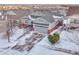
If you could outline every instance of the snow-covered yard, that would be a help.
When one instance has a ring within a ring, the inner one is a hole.
[[[2,33],[0,36],[0,54],[2,55],[6,55],[10,54],[11,56],[11,54],[13,55],[16,54],[14,55],[18,54],[22,54],[20,55],[24,54],[16,50],[12,50],[11,47],[15,45],[17,45],[15,44],[19,42],[17,41],[16,41],[18,37],[22,35],[24,33],[23,30],[24,29],[19,29],[17,28],[13,30],[14,32],[12,36],[10,38],[10,42],[8,42],[7,38],[5,38],[2,36],[6,33]]]
[[[45,35],[42,34],[42,33],[38,33],[38,32],[31,31],[29,33],[25,33],[25,35],[23,35],[24,34],[24,29],[19,29],[19,28],[17,28],[13,30],[14,31],[12,36],[10,36],[10,42],[8,42],[7,38],[5,38],[3,37],[4,33],[3,33],[0,35],[0,53],[1,55],[5,55],[6,53],[7,55],[10,54],[10,55],[18,55],[19,54],[20,55],[21,54],[22,55],[28,54],[29,51],[26,50],[30,50],[35,44],[38,43],[39,41],[42,40]],[[21,38],[20,36],[22,36]],[[19,49],[18,49],[19,46]],[[19,37],[20,37],[20,38]],[[22,50],[22,51],[21,51]]]
[[[69,55],[74,54],[79,54],[79,43],[78,45],[79,42],[79,38],[78,40],[79,34],[79,32],[73,31],[75,32],[62,31],[60,35],[60,39],[59,42],[58,42],[54,45],[53,45],[49,42],[47,37],[46,36],[43,40],[33,47],[29,54],[30,55],[64,55],[64,54],[68,55],[69,53]],[[56,31],[56,30],[55,29],[55,31]],[[77,37],[76,38],[76,36],[77,36]]]
[[[48,41],[47,34],[45,37],[45,35],[40,39],[39,37],[38,39],[39,35],[40,34],[35,34],[37,35],[33,36],[37,38],[36,39],[34,38],[34,41],[33,39],[32,41],[33,37],[30,37],[34,35],[31,35],[35,32],[32,31],[28,34],[25,35],[19,39],[16,39],[24,33],[23,29],[20,29],[16,30],[16,28],[13,36],[12,34],[11,38],[10,36],[11,42],[8,42],[7,39],[3,38],[2,37],[3,34],[0,35],[0,54],[3,55],[66,55],[79,54],[79,32],[77,31],[72,31],[68,32],[70,31],[65,31],[65,30],[61,32],[60,36],[60,40],[55,44],[53,45]],[[32,50],[31,48],[28,52],[26,48],[32,45],[33,43]],[[17,46],[19,46],[24,50],[21,51],[17,49]],[[55,32],[59,31],[59,29],[58,29],[54,31],[53,30],[52,34]],[[32,44],[30,45],[26,44],[29,42]],[[25,47],[22,47],[23,46]]]

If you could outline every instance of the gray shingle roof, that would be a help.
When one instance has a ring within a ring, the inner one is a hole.
[[[41,20],[42,19],[46,20],[47,22],[52,23],[54,20],[51,13],[47,12],[46,13],[44,12],[35,12],[30,15],[36,16],[41,16]],[[39,17],[39,18],[40,18],[40,17]]]

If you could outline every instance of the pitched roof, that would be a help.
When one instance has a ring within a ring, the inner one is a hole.
[[[43,19],[50,23],[52,23],[54,20],[51,13],[47,12],[35,12],[30,15],[37,16],[41,16],[37,18],[42,19]],[[36,20],[37,20],[37,19],[36,18]]]

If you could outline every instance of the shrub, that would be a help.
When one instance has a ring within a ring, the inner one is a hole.
[[[60,38],[59,33],[55,33],[54,35],[48,35],[48,40],[53,44],[55,44],[59,39]]]

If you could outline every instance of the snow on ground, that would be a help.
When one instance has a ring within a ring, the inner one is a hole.
[[[19,54],[18,55],[22,54],[20,55],[25,54],[29,53],[26,51],[21,52],[16,50],[12,50],[11,47],[15,46],[19,41],[20,43],[24,41],[21,41],[27,37],[20,38],[22,39],[16,41],[16,39],[24,33],[23,30],[24,29],[20,29],[16,28],[15,30],[14,28],[14,34],[13,34],[11,38],[10,36],[10,41],[12,42],[8,42],[8,40],[3,38],[2,34],[3,35],[4,34],[3,32],[0,36],[0,54],[3,55],[3,54],[8,55],[8,54],[12,55],[16,54],[15,55]],[[28,34],[27,36],[29,36]]]
[[[8,43],[7,40],[3,39],[2,41],[0,38],[0,55],[10,55],[8,54],[13,55],[20,55],[24,54],[24,52],[20,52],[16,50],[12,50],[12,49],[8,47],[11,46],[12,43]],[[26,51],[26,53],[27,53],[27,52]]]
[[[56,44],[52,45],[48,40],[47,36],[44,38],[32,48],[29,52],[25,51],[18,51],[10,48],[16,45],[17,44],[23,45],[25,43],[25,39],[30,37],[33,33],[34,32],[30,32],[30,34],[27,34],[27,35],[23,37],[18,40],[16,40],[18,37],[24,33],[23,30],[24,29],[17,29],[19,30],[15,30],[15,32],[13,36],[9,38],[11,39],[11,40],[10,44],[7,40],[7,39],[2,38],[2,36],[3,34],[0,35],[0,54],[3,55],[23,55],[27,54],[32,55],[68,55],[69,54],[70,56],[70,53],[62,52],[63,51],[58,51],[50,49],[51,48],[57,47],[58,48],[62,48],[74,51],[79,51],[79,43],[78,45],[79,41],[79,32],[74,31],[70,32],[66,31],[62,31],[60,35],[60,39]],[[59,29],[58,29],[54,31],[50,34],[54,34],[52,33],[59,31]]]
[[[8,40],[3,38],[2,35],[3,37],[4,33],[1,33],[0,36],[0,48],[4,48],[9,46],[10,43],[8,43]]]
[[[24,34],[24,29],[19,29],[17,26],[14,30],[13,28],[13,34],[10,38],[12,42],[13,41],[17,39],[17,38],[23,34]]]
[[[77,31],[78,32],[74,31],[76,32],[72,31],[74,32],[62,31],[60,35],[60,43],[54,46],[59,47],[72,50],[75,51],[79,51],[79,44],[76,43],[79,43],[79,39],[76,37],[79,37],[75,35],[79,35],[79,32]]]
[[[66,55],[68,54],[63,52],[51,50],[47,47],[52,47],[52,46],[48,40],[46,36],[45,38],[32,48],[32,49],[29,53],[29,55],[61,55],[59,54],[63,55],[67,54]]]
[[[29,55],[69,55],[66,53],[58,51],[52,50],[51,50],[41,45],[36,45],[29,53]]]
[[[9,48],[10,49],[0,49],[0,55],[24,55],[28,53],[29,52],[25,53],[27,52],[20,52],[16,50],[13,50]]]
[[[30,33],[25,35],[24,37],[20,38],[17,44],[20,45],[24,45],[25,43],[25,39],[28,39],[32,36],[33,32],[32,30]]]
[[[15,49],[13,49],[11,48],[17,45],[21,45],[21,46],[25,44],[26,44],[26,39],[28,39],[32,36],[34,32],[32,31],[31,31],[19,39],[16,39],[23,34],[24,34],[24,29],[19,29],[17,28],[13,30],[14,32],[12,36],[10,37],[10,41],[9,43],[7,39],[3,39],[2,37],[4,36],[2,36],[3,34],[0,35],[0,39],[1,37],[0,42],[0,51],[1,53],[0,54],[3,55],[5,54],[10,55],[19,55],[22,54],[20,55],[27,54],[28,54],[28,51],[19,51]],[[31,37],[31,39],[32,39],[32,38]]]
[[[49,42],[47,37],[46,37],[40,42],[36,45],[34,46],[36,47],[33,47],[29,54],[30,55],[52,55],[50,54],[55,55],[62,55],[66,54],[67,55],[71,53],[67,53],[60,51],[51,50],[50,48],[56,48],[54,47],[61,48],[73,51],[78,51],[79,53],[79,45],[73,42],[76,41],[77,41],[78,44],[79,40],[78,42],[79,39],[75,36],[73,36],[76,35],[79,35],[79,32],[74,32],[74,34],[69,32],[67,31],[62,31],[60,35],[60,39],[59,42],[58,42],[54,45],[53,45]],[[57,31],[56,29],[53,33]],[[70,34],[71,34],[72,34],[71,36]],[[70,40],[70,38],[71,38],[71,39]],[[78,36],[78,37],[79,37],[79,36]]]
[[[3,35],[6,33],[2,33],[0,36],[0,47],[5,47],[6,46],[7,47],[14,42],[15,42],[16,39],[24,33],[23,30],[24,29],[19,29],[17,28],[13,30],[14,33],[13,34],[10,38],[11,43],[10,41],[9,43],[7,38],[3,38]]]

